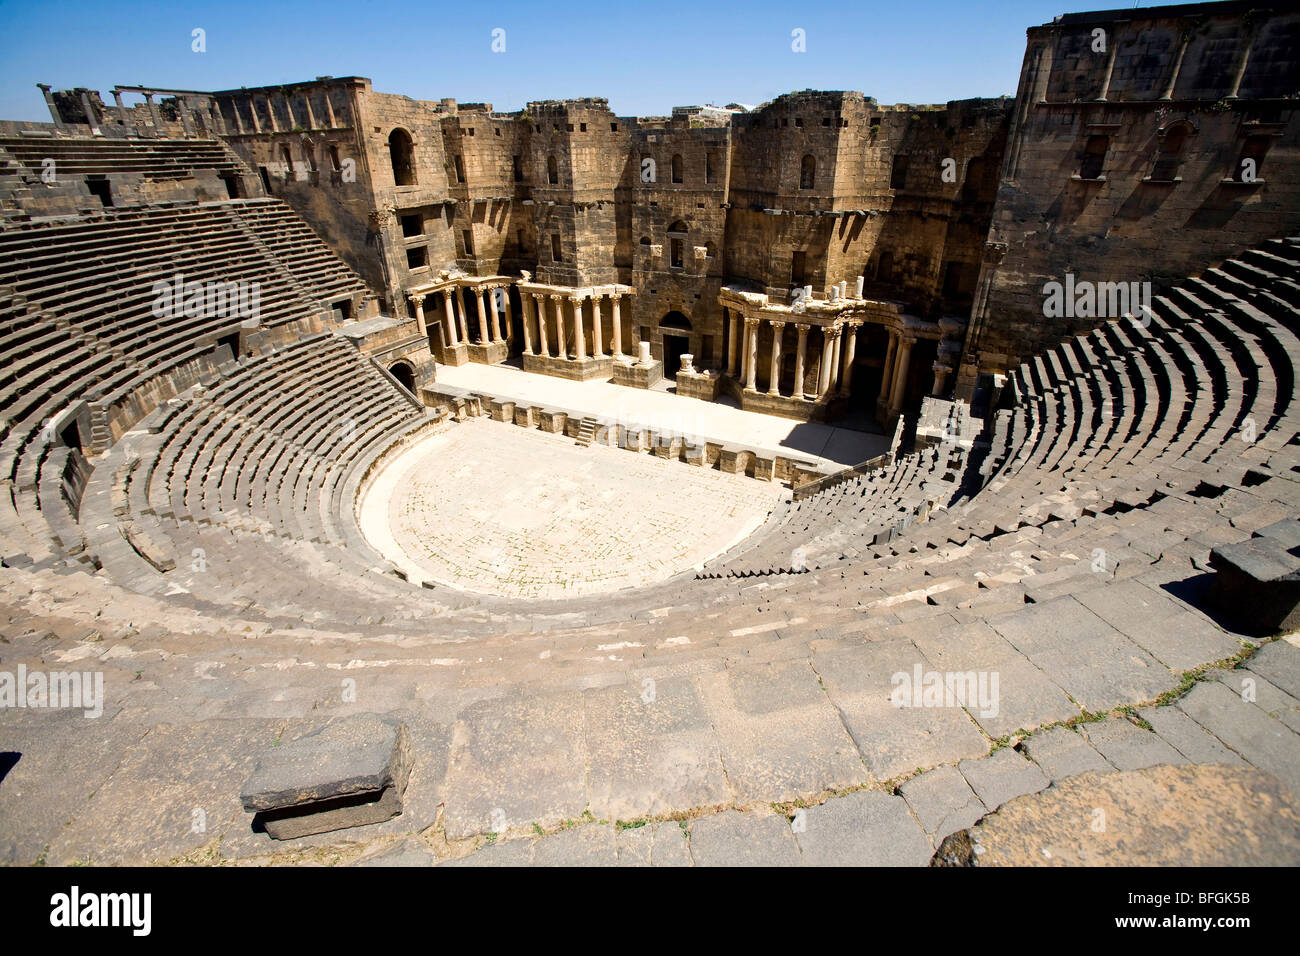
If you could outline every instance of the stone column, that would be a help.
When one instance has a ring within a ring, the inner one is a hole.
[[[463,299],[459,287],[455,287],[453,291],[455,310],[459,320],[460,336],[460,341],[465,344],[469,343],[470,339],[468,325],[468,318]]]
[[[487,345],[492,341],[486,312],[486,308],[484,298],[484,290],[481,288],[474,290],[474,295],[477,306],[478,319],[482,345]]]
[[[847,337],[843,347],[843,352],[841,369],[839,393],[846,396],[849,392],[851,385],[852,367],[855,356],[857,325],[851,323],[847,328]]]
[[[557,334],[558,357],[563,360],[568,359],[566,336],[562,305],[562,296],[552,294],[551,298],[554,304],[554,308]]]
[[[578,361],[585,361],[586,357],[585,336],[583,325],[583,315],[582,300],[576,296],[570,299],[574,322],[576,355]]]
[[[484,290],[485,299],[488,309],[490,329],[492,333],[492,340],[494,343],[503,341],[500,323],[500,314],[497,308],[496,295],[497,286],[491,286]]]
[[[256,107],[257,102],[256,97],[249,96],[248,101],[252,128],[255,134],[261,134],[261,124]]]
[[[910,336],[902,336],[899,342],[898,353],[895,363],[894,381],[889,404],[890,414],[896,413],[901,407],[903,399],[910,358],[910,351],[916,339]]]
[[[745,377],[747,390],[756,390],[757,340],[759,321],[757,317],[748,317],[744,319],[745,324],[747,345],[745,353],[746,359]]]
[[[612,331],[614,355],[617,359],[623,357],[622,346],[622,340],[620,306],[621,295],[615,294],[612,297]]]
[[[423,308],[424,295],[413,295],[410,298],[414,306],[418,333],[422,336],[427,335],[425,319]]]
[[[128,124],[126,109],[123,102],[120,90],[115,90],[112,91],[121,125],[125,128]],[[239,124],[238,132],[243,134],[242,124]],[[235,113],[238,122],[238,112],[236,107]]]
[[[445,324],[448,330],[448,339],[450,343],[454,345],[458,343],[456,331],[456,322],[451,300],[451,294],[449,290],[443,288],[442,292],[444,303]]]
[[[1250,57],[1257,28],[1256,24],[1252,23],[1244,35],[1245,47],[1236,66],[1231,89],[1225,99],[1238,99],[1240,85],[1245,73]]]
[[[329,88],[325,87],[323,91],[324,101],[326,109],[326,115],[328,126],[333,130],[337,125],[331,102]]]
[[[590,300],[592,307],[593,355],[597,359],[604,359],[603,337],[601,307],[601,296],[593,294]]]
[[[834,328],[827,326],[822,326],[823,340],[821,362],[819,370],[818,395],[819,399],[825,396],[829,391],[831,379],[831,367],[833,360],[833,352],[834,344],[833,340]]]
[[[504,316],[503,320],[505,328],[505,340],[509,342],[513,341],[513,308],[509,291],[509,287],[503,287],[503,298]],[[522,324],[526,325],[526,321]]]
[[[155,127],[155,135],[160,136],[164,135],[161,116],[157,104],[154,102],[152,93],[145,93],[146,102]]]
[[[1192,34],[1187,31],[1182,31],[1179,46],[1167,85],[1159,99],[1163,101],[1171,100],[1179,77],[1184,57]]]
[[[521,299],[522,325],[524,341],[524,354],[529,355],[534,354],[532,344],[532,337],[530,325],[531,319],[530,314],[529,301],[527,293],[521,293]]]
[[[898,337],[894,331],[889,330],[889,343],[884,363],[882,367],[881,386],[877,401],[877,405],[887,406],[892,389],[892,375]]]
[[[1112,28],[1106,31],[1107,41],[1109,46],[1108,57],[1100,93],[1097,98],[1097,102],[1107,102],[1118,45],[1116,31]]]
[[[772,320],[770,324],[773,330],[773,334],[770,365],[770,378],[768,390],[769,395],[780,396],[779,385],[782,351],[782,339],[785,322]]]
[[[795,383],[792,396],[801,400],[805,398],[804,386],[806,370],[806,354],[807,334],[810,326],[806,323],[795,323],[798,334],[795,374]]]
[[[734,378],[739,375],[739,366],[740,358],[739,354],[741,330],[741,316],[734,310],[730,310],[730,330],[727,373]]]
[[[548,342],[547,338],[545,298],[535,292],[532,296],[537,324],[539,340],[539,354],[546,357],[550,357]]]

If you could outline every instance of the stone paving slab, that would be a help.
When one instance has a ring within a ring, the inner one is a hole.
[[[583,696],[565,693],[480,701],[463,710],[453,727],[444,822],[448,839],[455,840],[499,830],[503,826],[511,829],[537,823],[546,828],[581,816],[587,802],[585,782],[587,760]]]
[[[932,854],[931,843],[902,798],[877,791],[858,791],[803,811],[801,827],[792,828],[805,866],[926,866]]]
[[[1135,770],[1162,764],[1178,764],[1187,762],[1186,758],[1172,746],[1155,733],[1144,729],[1122,717],[1111,717],[1102,721],[1082,725],[1082,732],[1089,742],[1111,765],[1120,770]]]
[[[674,821],[660,821],[620,830],[617,836],[617,857],[619,866],[687,867],[692,865],[688,828]]]
[[[1300,796],[1300,738],[1284,724],[1253,703],[1248,703],[1223,684],[1216,681],[1204,681],[1196,684],[1177,704],[1181,710],[1252,765],[1275,775]]]
[[[1205,672],[1205,676],[1218,681],[1238,695],[1253,694],[1255,704],[1295,732],[1300,733],[1300,700],[1281,690],[1261,674],[1246,668],[1232,670],[1214,669]]]
[[[1149,700],[1176,686],[1176,678],[1169,669],[1132,641],[1071,597],[1062,597],[993,618],[988,622],[1085,709],[1091,712],[1104,712],[1121,705]]]
[[[1023,750],[1047,775],[1054,783],[1074,775],[1092,771],[1108,771],[1113,769],[1101,754],[1079,733],[1066,727],[1054,727],[1034,734],[1020,744]]]
[[[997,673],[998,695],[996,714],[968,705],[969,716],[994,740],[1014,732],[1079,716],[1080,710],[1052,680],[985,622],[979,621],[951,628],[929,627],[914,629],[913,638],[917,647],[941,671]]]
[[[813,654],[813,664],[876,780],[886,780],[925,767],[987,753],[989,745],[961,707],[895,707],[892,699],[894,674],[913,675],[916,664],[929,671],[932,664],[910,640],[892,640],[826,654]]]
[[[694,820],[690,828],[690,843],[692,858],[697,866],[798,866],[802,859],[789,822],[784,816],[760,816],[750,813],[726,812]]]
[[[951,833],[973,826],[988,810],[958,770],[951,766],[942,766],[926,772],[905,782],[899,791],[935,846]]]
[[[405,868],[431,866],[437,861],[431,849],[415,836],[409,835],[400,839],[389,848],[381,853],[366,857],[357,861],[352,865],[370,868],[398,867]]]
[[[275,740],[283,723],[244,718],[158,726],[123,754],[119,765],[51,845],[48,859],[51,864],[64,865],[88,858],[98,864],[164,862],[200,848],[232,829],[243,827],[247,817],[239,801],[240,788],[253,772],[259,757]]]
[[[936,854],[935,865],[1022,866],[1300,866],[1300,804],[1278,779],[1251,767],[1162,765],[1133,771],[1082,774],[1044,791],[1012,800],[975,827],[949,837]]]
[[[533,853],[532,866],[563,866],[567,867],[612,866],[618,862],[615,827],[598,823],[575,827],[536,841]]]
[[[1241,651],[1241,644],[1204,617],[1188,610],[1158,591],[1137,581],[1129,580],[1078,594],[1077,600],[1103,620],[1120,631],[1174,671],[1188,670],[1206,663],[1232,657]]]
[[[756,801],[782,802],[809,797],[827,789],[844,788],[867,781],[868,771],[844,726],[806,660],[797,660],[737,668],[696,678],[711,722],[722,744],[722,758],[736,805],[743,806]]]
[[[1226,747],[1216,738],[1176,707],[1142,708],[1138,714],[1151,725],[1155,733],[1189,761],[1198,764],[1217,764],[1246,765],[1241,757]]]
[[[5,713],[6,722],[0,737],[0,753],[18,754],[17,759],[0,781],[0,863],[32,864],[38,861],[64,828],[88,810],[90,800],[122,763],[124,757],[150,732],[150,727],[111,720],[107,717],[84,719],[79,712],[33,711],[41,719],[17,727]],[[83,849],[89,854],[97,847],[88,845]]]
[[[600,818],[629,821],[686,807],[725,806],[730,800],[730,791],[721,758],[721,742],[713,730],[697,687],[690,678],[642,679],[636,683],[589,691],[584,696],[587,753],[589,757],[587,783],[591,813]]]
[[[1246,668],[1266,678],[1269,682],[1295,699],[1300,699],[1300,649],[1293,641],[1300,642],[1300,637],[1292,637],[1266,644],[1245,663]]]
[[[1040,768],[1015,750],[1008,747],[999,750],[987,758],[979,760],[963,760],[958,765],[959,770],[986,807],[994,809],[1015,797],[1043,789],[1051,783]]]

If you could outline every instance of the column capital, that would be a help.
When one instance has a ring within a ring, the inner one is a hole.
[[[794,325],[800,334],[805,334],[811,326],[810,323],[804,322],[795,322]]]
[[[751,316],[740,313],[746,326],[751,329],[757,328],[760,320],[758,316]]]
[[[425,299],[425,294],[410,294],[409,297],[412,303],[417,306],[421,306]]]
[[[769,323],[773,328],[778,330],[783,329],[786,324],[786,321],[781,319],[770,319]]]

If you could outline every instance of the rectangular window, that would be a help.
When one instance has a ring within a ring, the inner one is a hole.
[[[454,157],[456,181],[458,183],[465,183],[465,178],[463,160],[462,156],[458,155]]]
[[[552,261],[557,263],[562,262],[561,251],[560,238],[559,234],[551,234],[551,255]]]
[[[474,256],[473,235],[471,230],[462,230],[463,242],[466,255],[470,257]]]
[[[406,250],[408,269],[415,270],[427,267],[428,263],[428,251],[426,247],[415,247]]]
[[[906,188],[907,175],[908,169],[908,157],[905,155],[894,155],[891,173],[890,188],[894,190],[900,190]]]
[[[410,214],[404,214],[400,216],[403,237],[414,237],[422,235],[424,230],[423,219],[423,215],[419,212]]]
[[[523,182],[523,172],[521,158],[518,154],[512,157],[513,179],[516,182]]]
[[[793,253],[791,271],[791,285],[801,287],[806,284],[806,253],[803,251],[797,251]]]

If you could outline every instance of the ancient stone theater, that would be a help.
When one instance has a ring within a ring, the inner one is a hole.
[[[49,122],[0,122],[0,858],[9,863],[787,864],[1298,863],[1300,855],[1300,11],[1263,0],[1073,13],[1030,28],[1015,97],[888,105],[860,92],[803,90],[764,103],[678,106],[662,117],[618,116],[601,97],[533,101],[519,111],[377,91],[359,75],[225,90],[39,88]]]

